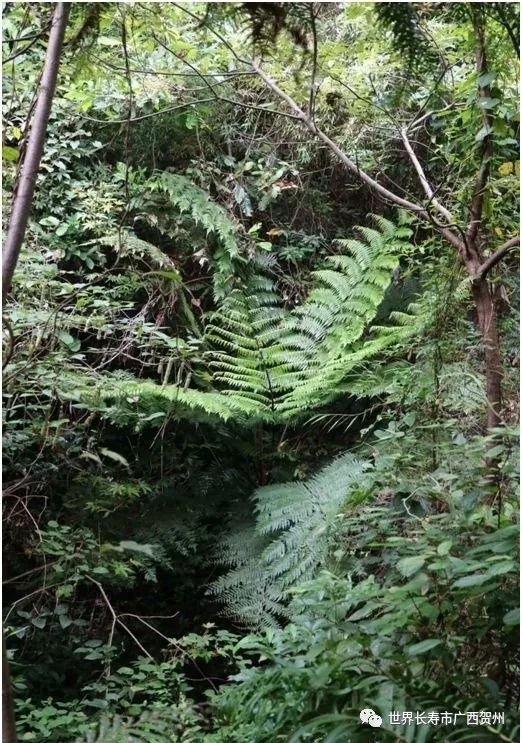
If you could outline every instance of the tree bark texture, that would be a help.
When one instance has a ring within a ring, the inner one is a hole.
[[[17,189],[14,195],[6,240],[3,253],[2,278],[3,304],[11,288],[12,280],[24,238],[32,205],[33,197],[55,89],[63,41],[69,10],[69,3],[56,3],[34,112],[28,133],[26,153],[21,166]]]
[[[26,154],[21,166],[17,189],[14,195],[6,240],[3,252],[2,275],[2,302],[4,303],[9,292],[25,235],[33,200],[35,186],[40,164],[57,78],[64,35],[69,12],[69,3],[56,3],[53,14],[49,39],[32,121],[26,123],[28,132]],[[2,634],[2,743],[17,743],[12,689],[4,639]]]
[[[486,383],[487,412],[486,419],[487,428],[494,428],[500,424],[502,373],[500,346],[497,327],[497,312],[489,284],[485,278],[479,278],[473,282],[472,291],[477,313],[477,322],[482,338],[484,349],[484,359]]]
[[[5,640],[2,633],[2,739],[3,743],[17,743],[17,737],[15,723],[12,689],[5,645]]]

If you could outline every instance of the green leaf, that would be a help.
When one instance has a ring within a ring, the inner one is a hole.
[[[49,226],[56,227],[60,224],[60,220],[53,216],[49,216],[44,218],[39,221],[39,224],[43,226]]]
[[[121,675],[125,675],[130,676],[134,675],[135,672],[132,668],[123,666],[123,667],[118,668],[117,674]]]
[[[425,653],[441,644],[442,640],[432,638],[434,639],[427,639],[420,642],[407,647],[406,652],[410,655],[419,655]]]
[[[475,141],[481,141],[491,134],[493,132],[493,128],[492,127],[488,125],[484,125],[478,132],[475,137]]]
[[[493,70],[488,72],[484,73],[479,76],[477,82],[478,86],[482,88],[492,84],[495,80],[496,74]]]
[[[66,628],[71,625],[73,620],[68,616],[61,614],[59,616],[59,622],[62,629],[66,629]]]
[[[503,453],[504,451],[504,446],[500,445],[497,445],[486,452],[485,456],[492,459],[497,457]]]
[[[66,234],[68,230],[68,225],[65,223],[61,223],[57,228],[55,234],[58,236],[62,236]]]
[[[19,149],[5,145],[2,148],[2,159],[11,162],[15,162],[18,157],[18,150]]]
[[[368,616],[377,608],[382,605],[378,602],[374,601],[370,601],[361,608],[347,618],[347,621],[357,621]]]
[[[515,569],[515,563],[512,561],[503,561],[505,562],[500,562],[493,566],[488,569],[486,574],[488,577],[492,577],[505,574],[510,572]]]
[[[194,111],[189,111],[185,118],[185,126],[188,130],[192,130],[197,126],[198,122],[198,114]]]
[[[109,571],[108,569],[102,566],[98,566],[98,567],[93,568],[91,572],[94,574],[99,575],[106,575],[110,572]]]
[[[143,422],[149,422],[156,419],[165,417],[166,413],[163,411],[159,411],[149,415],[144,418],[143,417]]]
[[[79,350],[81,346],[80,342],[76,339],[69,333],[63,330],[59,330],[56,334],[61,343],[71,350],[75,352]]]
[[[406,577],[409,577],[422,568],[425,562],[425,557],[421,556],[414,556],[401,559],[397,564],[397,568],[402,575]]]
[[[113,47],[120,46],[121,42],[120,39],[112,37],[104,36],[98,36],[97,41],[98,45],[107,46]]]
[[[481,585],[491,577],[486,573],[482,573],[478,574],[474,574],[463,577],[459,579],[453,584],[453,588],[461,588],[470,587],[478,585]]]
[[[488,110],[493,108],[499,104],[500,100],[496,98],[484,97],[485,98],[480,98],[478,102],[479,108]]]
[[[178,283],[182,283],[182,278],[179,272],[176,271],[159,270],[149,272],[154,275],[157,275],[175,282]]]
[[[441,556],[447,555],[450,551],[453,543],[452,540],[445,540],[438,545],[437,549],[437,553]]]
[[[93,639],[86,641],[84,644],[85,647],[94,648],[100,647],[103,643],[102,640],[98,639]]]
[[[520,608],[515,608],[506,613],[503,618],[503,623],[509,626],[516,625],[520,624]]]
[[[104,699],[95,699],[93,700],[88,700],[83,702],[84,705],[100,709],[104,709],[108,707],[108,702]]]
[[[125,541],[120,541],[119,546],[123,549],[145,554],[152,557],[154,554],[152,546],[147,544],[140,544],[136,542],[131,540]]]

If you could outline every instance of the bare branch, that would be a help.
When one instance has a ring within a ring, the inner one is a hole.
[[[15,601],[12,604],[4,619],[4,623],[7,623],[9,617],[15,607],[32,597],[47,591],[62,584],[60,583],[56,583],[47,586],[45,585],[35,590]]]
[[[183,646],[176,642],[175,638],[168,637],[151,624],[144,619],[151,617],[144,617],[136,614],[126,613],[119,616],[131,617],[137,620],[170,644],[174,645],[194,666],[204,680],[208,681],[215,691],[217,691],[217,687],[213,683],[211,679],[205,675],[199,666],[187,650],[184,649]],[[171,615],[176,617],[177,614]]]
[[[453,216],[435,197],[435,193],[428,181],[420,163],[411,145],[407,136],[407,131],[404,127],[401,131],[401,136],[406,150],[419,177],[420,182],[424,190],[430,201],[440,214],[446,218],[450,224],[454,222]]]
[[[342,151],[339,146],[322,131],[287,93],[280,88],[275,81],[264,72],[255,59],[252,66],[270,89],[284,101],[301,121],[338,157],[348,170],[357,175],[359,179],[365,183],[387,200],[416,214],[434,225],[434,221],[428,210],[422,205],[403,198],[380,184]],[[463,258],[465,254],[465,243],[446,225],[437,225],[437,229],[458,251]]]
[[[15,339],[11,324],[10,323],[7,318],[3,318],[3,328],[7,331],[8,339],[8,343],[6,351],[3,355],[4,357],[2,361],[2,369],[4,369],[7,365],[11,359],[13,354],[15,343]]]
[[[313,45],[312,70],[311,75],[309,97],[308,113],[312,121],[315,117],[315,101],[316,93],[315,89],[317,68],[318,47],[317,40],[316,18],[314,5],[312,2],[309,7],[310,13],[310,19],[312,31]]]
[[[468,235],[470,242],[474,241],[477,235],[479,227],[482,221],[483,204],[486,187],[488,182],[490,169],[489,164],[489,155],[487,151],[488,147],[485,147],[483,152],[482,161],[475,179],[474,191],[471,203],[469,216]]]
[[[48,563],[26,571],[18,575],[3,581],[3,585],[14,582],[18,582],[24,577],[46,569],[56,564],[57,564],[58,560],[57,560],[50,563]]]
[[[413,120],[410,123],[407,128],[407,132],[413,133],[419,129],[425,120],[434,115],[439,114],[452,108],[458,107],[456,103],[453,102],[448,104],[442,108],[438,109],[431,109],[424,113],[425,114],[420,115],[423,109],[417,113]]]
[[[112,605],[101,583],[88,575],[84,576],[90,581],[97,586],[108,609],[112,617],[112,621],[110,633],[107,645],[111,646],[116,625],[119,624],[130,636],[138,647],[149,659],[153,659],[153,658],[138,640],[134,634],[126,625],[117,614]]]
[[[50,20],[49,23],[43,28],[41,32],[32,36],[23,37],[21,40],[31,39],[27,45],[20,49],[14,52],[9,56],[7,58],[2,60],[2,64],[6,64],[12,61],[18,57],[24,54],[32,48],[39,40],[44,38],[47,32],[50,25]],[[3,43],[8,43],[4,41]]]
[[[520,236],[517,236],[510,239],[497,249],[497,251],[487,258],[481,266],[477,276],[477,278],[484,278],[495,265],[497,265],[510,250],[520,244]]]
[[[174,111],[209,102],[213,102],[217,99],[213,98],[208,98],[190,101],[172,106],[166,107],[157,111],[130,118],[114,119],[101,119],[89,116],[82,113],[81,117],[89,121],[108,125],[133,123]]]
[[[152,35],[155,41],[167,51],[190,68],[194,74],[198,76],[206,87],[214,97],[214,100],[229,103],[235,106],[276,114],[289,118],[298,119],[299,117],[285,112],[275,111],[251,104],[231,99],[225,96],[219,95],[215,90],[213,86],[199,70],[189,61],[178,54],[163,42],[153,33]]]
[[[198,22],[199,27],[203,26],[209,30],[213,35],[217,37],[232,54],[236,60],[244,64],[249,64],[249,62],[238,55],[232,44],[231,44],[217,31],[207,23],[206,14],[203,18],[192,12],[188,9],[186,4],[180,4],[173,2],[172,6],[177,8]]]
[[[130,72],[134,74],[149,76],[157,76],[187,78],[196,77],[201,78],[201,76],[210,78],[215,77],[222,77],[226,79],[233,79],[237,77],[248,76],[255,76],[256,72],[252,70],[242,71],[222,71],[199,73],[195,73],[186,71],[180,72],[160,70],[154,70],[142,68],[131,68]],[[106,60],[91,52],[89,56],[102,65],[112,70],[126,72],[126,67],[116,65]],[[220,81],[225,82],[226,80]]]
[[[404,199],[390,191],[376,181],[364,171],[339,148],[337,144],[326,135],[310,118],[289,95],[280,88],[275,81],[264,72],[256,61],[253,61],[252,65],[259,75],[273,92],[277,94],[295,112],[296,118],[300,119],[308,128],[332,150],[348,169],[378,192],[388,200],[411,211],[418,213],[424,213],[424,207]]]

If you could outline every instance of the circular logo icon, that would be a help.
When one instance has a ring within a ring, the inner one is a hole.
[[[373,727],[380,727],[382,724],[382,719],[378,714],[374,713],[368,720],[368,724]]]
[[[382,718],[370,708],[366,708],[361,711],[359,715],[362,723],[367,724],[373,727],[380,727],[382,724]]]

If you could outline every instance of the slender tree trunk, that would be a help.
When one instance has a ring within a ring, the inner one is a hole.
[[[477,322],[482,338],[484,349],[484,360],[486,383],[487,414],[486,421],[488,430],[500,424],[502,376],[501,356],[497,325],[497,316],[495,304],[488,281],[484,272],[484,259],[477,239],[482,227],[484,204],[490,173],[490,163],[493,152],[493,143],[491,134],[487,133],[482,142],[480,165],[476,174],[474,191],[470,207],[467,235],[467,245],[469,253],[473,258],[470,265],[466,266],[471,274],[477,276],[472,285],[472,291],[477,313]],[[491,98],[491,88],[482,78],[489,70],[486,52],[485,27],[485,17],[482,4],[477,3],[476,7],[470,6],[472,21],[476,43],[476,69],[479,77],[477,92],[479,101],[485,101]],[[481,114],[483,126],[486,132],[491,132],[493,127],[493,117],[489,107],[481,107]],[[492,468],[496,470],[496,464],[491,462]]]
[[[39,169],[56,82],[64,34],[69,11],[69,4],[60,2],[55,5],[50,33],[37,99],[28,137],[25,157],[21,167],[18,185],[14,196],[7,235],[3,253],[2,279],[3,304],[8,294],[24,238],[32,204],[37,174]]]
[[[69,4],[60,2],[55,5],[50,33],[32,122],[27,124],[28,137],[25,157],[21,165],[17,189],[14,195],[6,240],[3,252],[2,275],[2,300],[4,304],[11,287],[11,283],[25,235],[33,200],[35,186],[45,139],[56,83],[64,35],[69,12]],[[5,646],[5,640],[2,633],[2,739],[3,743],[17,743],[12,690]]]
[[[14,713],[14,707],[10,675],[6,652],[4,635],[2,633],[2,739],[3,743],[17,743],[17,738]]]
[[[486,278],[478,278],[473,282],[472,291],[477,312],[477,321],[484,347],[486,387],[486,395],[488,407],[487,412],[487,425],[488,429],[494,428],[500,424],[502,369],[500,347],[497,325],[497,314],[493,296]]]

